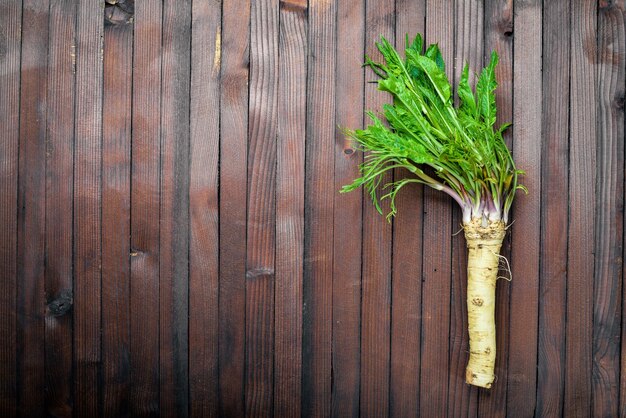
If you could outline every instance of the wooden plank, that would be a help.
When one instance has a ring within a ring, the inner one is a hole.
[[[280,28],[278,74],[278,102],[276,188],[276,258],[275,300],[274,383],[274,417],[301,417],[302,359],[302,291],[304,235],[305,140],[306,134],[306,72],[307,54],[306,25],[307,2],[280,2]]]
[[[133,38],[133,26],[129,24],[105,25],[104,34],[104,72],[102,182],[102,297],[104,302],[102,306],[102,350],[103,416],[128,416],[130,411],[130,365],[129,361],[131,337],[130,332],[130,255],[131,156],[132,86]]]
[[[101,355],[101,178],[103,67],[103,18],[101,5],[88,1],[79,1],[77,14],[75,131],[74,180],[74,313],[75,415],[96,417],[100,415],[100,386],[99,382]]]
[[[534,413],[536,390],[537,339],[540,238],[541,196],[542,81],[541,65],[542,29],[542,1],[527,1],[514,4],[515,15],[514,62],[522,62],[526,64],[514,66],[513,104],[514,108],[513,154],[517,165],[525,171],[522,182],[531,192],[527,195],[519,193],[516,199],[513,217],[515,224],[512,228],[512,252],[511,267],[514,274],[511,284],[510,329],[507,399],[507,415],[525,417]]]
[[[419,412],[420,395],[419,390],[420,380],[421,296],[422,255],[423,185],[411,184],[404,187],[403,191],[396,199],[398,213],[394,220],[393,230],[392,305],[390,403],[390,416],[416,416]],[[426,5],[425,1],[417,1],[397,0],[396,5],[396,46],[399,50],[406,47],[407,36],[409,41],[418,33],[425,35],[425,21]],[[409,176],[405,170],[395,169],[394,178]]]
[[[447,416],[447,409],[449,369],[450,307],[451,288],[452,214],[453,201],[442,193],[427,187],[424,191],[422,285],[422,315],[420,375],[420,416]],[[453,2],[440,2],[429,0],[426,4],[426,44],[437,43],[447,64],[446,69],[448,79],[452,79],[454,64],[454,19],[450,18],[454,15]]]
[[[45,230],[45,200],[40,197],[45,196],[46,164],[47,61],[49,10],[48,2],[25,1],[23,13],[20,114],[19,143],[19,169],[17,235],[17,361],[18,375],[17,386],[18,416],[41,416],[45,415],[44,340],[45,330],[44,326],[45,304],[44,296]]]
[[[390,339],[391,317],[391,265],[392,233],[391,223],[378,213],[366,195],[363,210],[361,321],[361,372],[360,415],[365,416],[388,416],[389,412]],[[393,44],[395,35],[393,26],[394,8],[393,3],[384,1],[366,1],[365,20],[365,53],[374,60],[383,60],[375,45],[382,35]],[[365,109],[380,112],[383,104],[391,100],[388,94],[379,92],[376,83],[368,83],[365,87]],[[370,70],[365,71],[365,81],[375,81],[378,77]],[[386,174],[381,183],[386,184],[392,180],[391,174]],[[382,206],[385,215],[389,210],[389,203],[385,202]],[[366,125],[371,122],[368,118],[362,122]]]
[[[310,1],[308,12],[309,24],[308,38],[309,50],[307,81],[306,183],[305,206],[305,236],[303,290],[304,305],[303,320],[303,362],[302,411],[303,415],[317,417],[331,415],[332,384],[331,380],[332,354],[332,293],[333,271],[333,216],[334,190],[328,186],[334,184],[335,92],[334,80],[336,65],[336,19],[337,5],[335,0]]]
[[[220,268],[219,297],[219,383],[220,403],[219,416],[244,417],[244,355],[245,327],[246,223],[248,110],[249,36],[250,1],[244,2],[224,2],[222,16],[220,123],[220,176],[219,237],[220,247],[219,262]]]
[[[189,231],[189,186],[190,68],[191,2],[187,1],[165,2],[163,8],[161,64],[161,147],[159,259],[159,274],[160,379],[160,413],[164,416],[187,417],[189,408],[188,401],[188,318],[189,314],[188,297]]]
[[[570,7],[568,2],[550,2],[544,4],[543,19],[543,134],[541,240],[540,271],[539,293],[541,297],[539,307],[537,380],[537,404],[535,412],[537,416],[562,416],[564,383],[565,315],[566,310],[568,206],[566,197],[568,193],[569,79],[570,41]]]
[[[499,56],[499,63],[496,69],[496,78],[498,85],[496,93],[496,103],[498,111],[497,124],[513,122],[513,69],[514,65],[513,48],[513,0],[503,0],[491,2],[485,2],[484,35],[484,55],[483,66],[488,64],[491,52],[495,50]],[[502,280],[497,284],[496,295],[496,344],[497,348],[495,370],[497,380],[489,391],[479,390],[479,405],[478,416],[487,416],[502,417],[506,416],[506,402],[508,379],[508,369],[510,306],[510,284]],[[502,256],[510,258],[511,252],[511,233],[505,238],[501,251]],[[508,146],[512,150],[513,136],[513,128],[505,131],[504,138]]]
[[[448,416],[476,416],[478,404],[478,388],[465,384],[465,371],[468,359],[469,339],[467,313],[467,250],[464,235],[460,230],[462,222],[462,214],[458,205],[454,205],[452,217],[452,227],[455,234],[452,239],[452,271],[450,320],[450,372],[448,394]],[[464,65],[469,64],[469,84],[473,87],[476,82],[476,74],[480,73],[483,64],[484,12],[483,2],[474,0],[466,2],[457,2],[455,12],[456,29],[455,34],[455,48],[454,89],[458,85]]]
[[[246,297],[246,367],[245,382],[246,416],[268,416],[272,413],[273,387],[274,295],[275,265],[275,209],[277,107],[279,15],[278,0],[265,0],[251,3],[250,54],[250,76],[248,133],[249,137],[248,160],[248,193]]]
[[[360,320],[361,286],[362,194],[359,190],[348,194],[340,194],[341,187],[352,182],[359,174],[358,165],[362,160],[362,154],[355,151],[355,146],[338,128],[335,132],[335,153],[333,241],[334,245],[333,257],[332,360],[333,375],[332,394],[332,417],[355,417],[359,416],[360,362]],[[365,1],[361,0],[339,1],[337,5],[335,93],[335,120],[338,127],[361,128],[363,123],[364,72],[361,67],[363,60]]]
[[[160,180],[161,130],[160,124],[161,110],[161,56],[162,38],[160,25],[162,21],[162,4],[158,1],[136,2],[134,25],[133,100],[132,124],[133,128],[131,182],[131,257],[130,320],[131,336],[130,357],[132,390],[131,395],[131,415],[159,414],[159,323],[159,316],[156,312],[159,306],[159,252]]]
[[[15,416],[17,412],[17,331],[17,263],[18,169],[20,94],[20,72],[22,17],[21,2],[3,1],[0,5],[0,36],[3,40],[2,49],[0,53],[0,269],[3,273],[4,278],[0,283],[0,341],[7,342],[0,346],[0,383],[0,412],[9,417]]]
[[[624,180],[624,95],[626,45],[624,19],[625,1],[613,2],[600,1],[598,12],[598,67],[597,72],[598,106],[597,123],[596,215],[595,256],[593,318],[593,361],[592,402],[594,416],[618,416],[619,390],[620,335],[622,308],[622,263]]]
[[[74,113],[75,29],[75,3],[55,0],[50,3],[48,61],[47,104],[46,187],[45,197],[46,207],[46,241],[45,291],[47,306],[45,320],[45,339],[46,409],[48,414],[59,417],[72,417],[72,322],[71,307],[73,302],[72,238],[73,161],[74,153],[73,133]]]
[[[219,144],[219,94],[221,41],[220,32],[221,9],[208,2],[192,2],[191,45],[191,82],[193,87],[190,92],[191,108],[189,210],[190,233],[189,256],[189,391],[190,413],[192,417],[218,417],[218,291],[219,257],[218,178]]]
[[[577,0],[573,0],[571,7],[570,123],[569,164],[570,168],[569,189],[569,212],[567,306],[564,413],[568,417],[583,417],[591,415],[592,389],[592,335],[593,307],[594,241],[589,238],[595,236],[595,216],[596,116],[597,100],[595,80],[597,19],[595,2]]]
[[[396,200],[398,213],[393,222],[392,293],[391,320],[390,385],[389,414],[393,417],[417,416],[419,414],[421,313],[422,236],[423,206],[423,185],[411,184],[404,187]],[[396,19],[395,36],[397,50],[404,50],[407,35],[411,41],[417,33],[424,34],[426,5],[425,1],[397,0],[395,14]],[[393,173],[395,179],[411,176],[406,171],[398,169]]]

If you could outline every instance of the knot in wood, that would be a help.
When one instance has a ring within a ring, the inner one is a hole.
[[[606,11],[612,9],[615,5],[615,1],[613,0],[600,0],[599,3],[599,10],[602,11]]]
[[[48,310],[51,315],[56,317],[64,315],[70,310],[73,304],[73,298],[70,290],[62,293],[56,298],[47,304]]]
[[[104,15],[105,25],[124,25],[132,23],[134,19],[134,0],[105,0]]]
[[[270,268],[254,268],[256,269],[251,269],[246,272],[246,279],[250,280],[262,278],[266,277],[269,278],[273,278],[274,276],[274,270]]]

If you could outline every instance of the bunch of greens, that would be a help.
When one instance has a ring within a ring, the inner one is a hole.
[[[364,130],[345,130],[346,134],[358,142],[362,151],[368,151],[360,168],[361,176],[341,190],[347,192],[363,185],[369,193],[378,211],[382,213],[379,200],[390,198],[390,217],[396,213],[395,197],[403,186],[410,183],[422,183],[448,194],[462,207],[463,222],[467,224],[472,219],[506,222],[516,189],[526,189],[518,183],[518,177],[522,172],[516,168],[502,135],[509,123],[495,130],[496,108],[494,91],[497,85],[494,71],[499,57],[493,51],[489,65],[480,74],[473,93],[468,83],[468,64],[464,68],[457,88],[458,106],[454,105],[451,86],[445,73],[445,64],[437,44],[430,45],[424,53],[422,37],[418,34],[410,44],[408,36],[404,59],[384,37],[376,45],[384,59],[384,63],[375,62],[366,56],[365,66],[369,66],[379,77],[378,90],[389,92],[393,98],[393,104],[383,105],[383,120],[371,112],[367,112],[373,123]],[[384,186],[388,192],[379,198],[377,190],[385,173],[395,168],[405,168],[416,176],[398,179]]]

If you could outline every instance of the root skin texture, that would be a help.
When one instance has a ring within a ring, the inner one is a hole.
[[[505,223],[501,221],[485,221],[479,218],[475,218],[463,225],[468,249],[468,274],[467,297],[470,356],[466,370],[466,383],[485,388],[490,388],[494,380],[494,369],[496,353],[495,310],[495,292],[499,261],[499,253],[505,233]]]

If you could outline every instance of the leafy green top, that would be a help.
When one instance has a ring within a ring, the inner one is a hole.
[[[379,90],[391,93],[394,102],[383,106],[383,121],[371,112],[367,112],[373,123],[364,130],[345,130],[346,135],[354,139],[363,151],[368,151],[360,168],[361,176],[343,188],[343,193],[363,185],[369,193],[378,211],[382,213],[379,200],[390,198],[390,217],[396,213],[395,198],[399,190],[408,183],[422,183],[451,195],[462,208],[464,223],[473,218],[506,221],[516,190],[525,188],[518,184],[518,175],[524,173],[516,167],[501,134],[510,124],[505,124],[496,130],[495,73],[498,57],[494,50],[489,64],[479,76],[474,93],[468,83],[468,64],[464,66],[457,90],[459,105],[455,108],[450,84],[445,73],[445,64],[437,44],[430,45],[423,54],[423,39],[419,33],[410,44],[408,37],[404,60],[384,37],[376,45],[384,59],[385,63],[377,63],[366,57],[365,66],[369,66],[380,78],[378,82]],[[396,180],[383,187],[389,191],[379,198],[376,192],[385,173],[395,168],[405,168],[416,176]],[[429,175],[422,170],[426,166],[431,167],[435,176]]]

